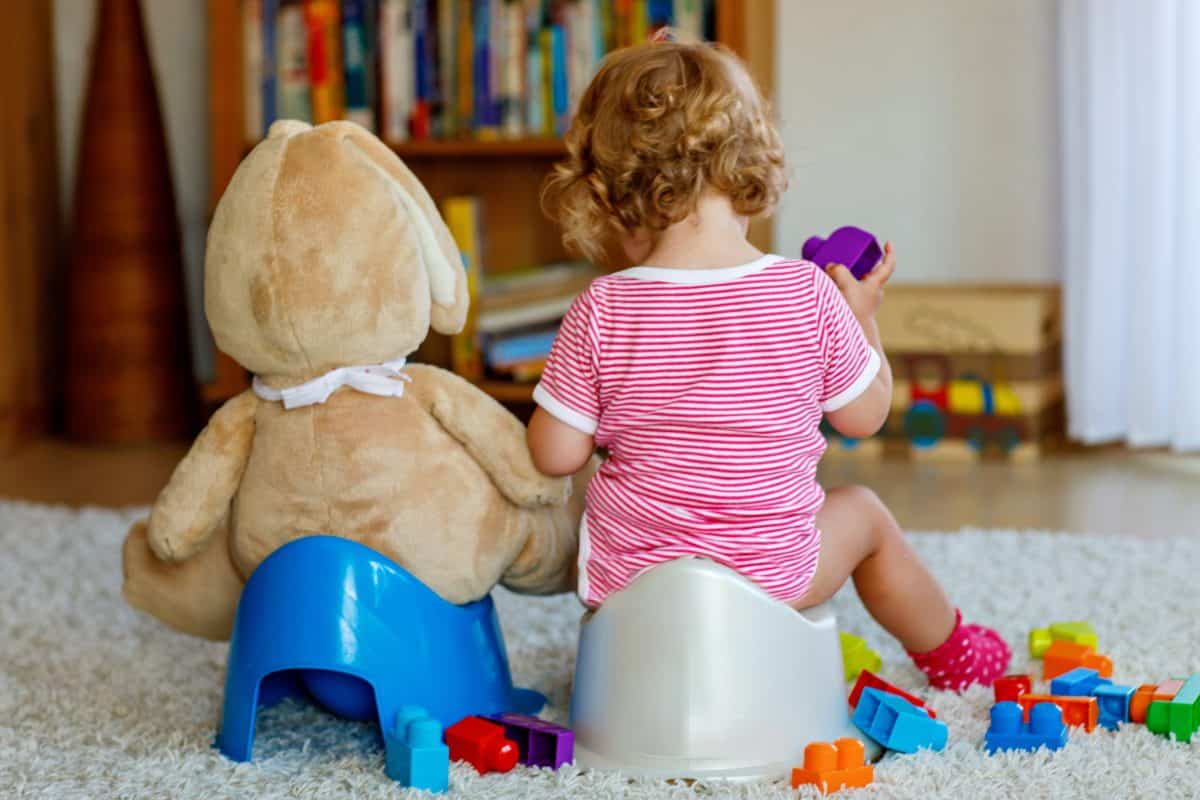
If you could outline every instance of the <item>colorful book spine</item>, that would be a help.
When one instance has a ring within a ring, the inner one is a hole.
[[[552,66],[552,122],[554,135],[562,136],[566,131],[569,120],[569,89],[565,31],[561,25],[552,25],[549,30],[550,34]]]
[[[458,13],[457,26],[457,100],[459,124],[465,129],[473,125],[475,116],[474,79],[474,29],[472,15],[473,0],[456,0]]]
[[[540,37],[541,25],[540,5],[535,5],[536,0],[527,6],[526,23],[526,54],[524,98],[526,121],[526,130],[532,135],[543,135],[544,123],[542,79],[543,74]]]
[[[646,9],[648,28],[647,35],[651,37],[662,28],[673,27],[674,23],[674,0],[646,0]]]
[[[553,44],[553,34],[551,28],[543,28],[539,33],[540,60],[541,70],[541,118],[539,128],[543,136],[551,137],[555,135],[554,103],[553,94],[554,89]]]
[[[342,64],[339,43],[340,20],[337,0],[305,0],[304,11],[308,37],[308,57],[313,121],[318,124],[344,118]]]
[[[280,118],[300,120],[312,122],[311,89],[308,59],[308,35],[303,6],[299,0],[280,4],[277,16],[277,112]]]
[[[342,59],[344,71],[345,99],[345,117],[370,130],[375,130],[373,104],[368,85],[369,55],[368,11],[365,0],[341,0]]]
[[[495,339],[487,345],[487,360],[490,365],[496,367],[510,366],[515,363],[545,357],[549,353],[556,334],[556,330],[549,330]]]
[[[519,138],[524,134],[525,124],[523,109],[526,55],[525,13],[520,0],[506,0],[503,9],[505,20],[504,28],[506,45],[501,69],[502,79],[501,106],[501,124],[504,135],[509,138]]]
[[[474,121],[476,135],[482,139],[494,139],[499,133],[495,110],[495,102],[492,83],[492,9],[490,0],[474,0],[472,11],[473,17],[473,57]]]
[[[704,13],[703,0],[673,0],[673,13],[674,25],[681,41],[690,42],[698,42],[704,40]]]
[[[637,44],[646,41],[648,37],[648,27],[649,19],[647,9],[647,0],[632,0],[632,6],[630,12],[630,32],[631,44]]]
[[[409,119],[412,112],[414,100],[413,53],[413,36],[410,0],[382,0],[380,7],[380,66],[382,90],[382,127],[385,140],[395,143],[404,142],[409,138]]]
[[[277,96],[277,39],[276,32],[277,4],[276,0],[261,0],[261,10],[260,23],[262,31],[261,78],[262,127],[255,139],[265,135],[270,126],[277,118],[278,111]],[[258,0],[243,0],[254,4]]]
[[[242,23],[243,87],[243,113],[244,131],[243,135],[247,142],[256,142],[265,135],[264,118],[264,95],[262,89],[264,78],[263,53],[264,49],[263,0],[243,0],[241,7]]]
[[[446,197],[442,210],[447,226],[459,248],[466,273],[470,302],[467,320],[462,332],[452,338],[451,355],[452,368],[455,372],[470,380],[482,378],[483,366],[475,326],[474,310],[482,283],[482,231],[479,198],[464,196]]]
[[[438,71],[441,105],[440,134],[447,138],[452,138],[460,134],[458,98],[457,49],[457,12],[458,0],[438,0],[437,6],[438,20],[437,24],[438,42]]]
[[[433,87],[434,77],[432,73],[433,47],[428,0],[412,0],[411,11],[412,15],[413,51],[415,78],[415,98],[409,124],[412,139],[426,139],[432,137],[432,119],[434,96]]]

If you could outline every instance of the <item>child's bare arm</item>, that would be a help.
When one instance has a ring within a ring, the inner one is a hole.
[[[584,467],[595,450],[594,437],[566,424],[539,407],[535,411],[528,426],[527,443],[535,467],[545,475],[560,476],[572,475]]]

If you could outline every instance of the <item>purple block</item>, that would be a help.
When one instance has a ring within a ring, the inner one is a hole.
[[[505,729],[505,736],[517,744],[520,762],[529,766],[557,768],[573,761],[574,735],[570,729],[530,716],[508,712],[490,715],[489,719],[502,725]]]
[[[801,256],[823,268],[835,263],[847,266],[856,279],[860,280],[872,270],[882,257],[882,251],[874,236],[865,230],[850,225],[836,229],[828,238],[813,236],[804,243]]]

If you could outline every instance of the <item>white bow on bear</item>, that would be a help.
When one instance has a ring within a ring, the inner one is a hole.
[[[285,409],[289,410],[305,406],[325,403],[338,388],[347,387],[364,393],[382,396],[398,397],[403,395],[404,384],[411,381],[411,377],[401,371],[406,366],[406,358],[375,365],[352,366],[337,368],[315,379],[292,387],[277,389],[268,386],[255,375],[252,385],[253,391],[259,398],[271,402],[282,402]]]

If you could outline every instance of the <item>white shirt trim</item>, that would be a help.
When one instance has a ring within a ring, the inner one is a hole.
[[[598,427],[598,421],[576,411],[570,408],[555,398],[539,383],[534,389],[532,398],[534,402],[558,420],[588,435],[594,435]]]
[[[668,268],[649,265],[633,267],[614,273],[615,276],[642,280],[694,285],[719,283],[733,280],[762,270],[776,263],[786,260],[782,255],[768,254],[748,263],[735,266],[709,269],[696,269]]]
[[[841,392],[825,401],[821,406],[823,412],[828,413],[841,409],[862,395],[870,385],[879,371],[882,364],[880,356],[874,348],[870,348],[870,355],[867,363],[860,375],[851,385]]]

